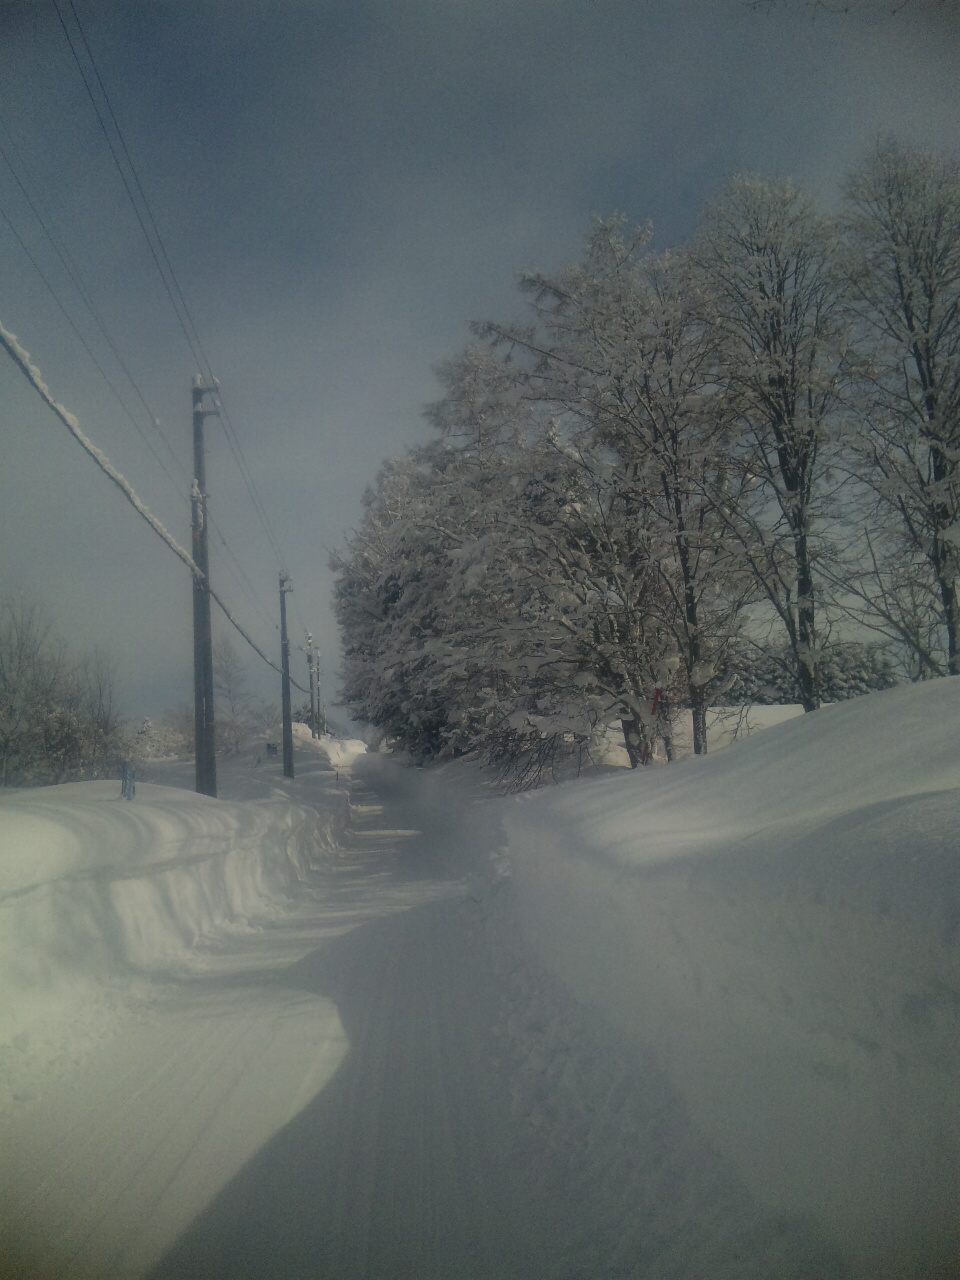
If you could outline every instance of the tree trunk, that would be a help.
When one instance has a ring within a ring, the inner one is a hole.
[[[703,686],[696,686],[691,689],[691,709],[693,729],[693,747],[695,755],[706,755],[708,750],[706,716],[706,695]]]
[[[639,726],[636,717],[621,717],[621,724],[625,747],[631,769],[636,769],[640,762],[638,734]]]
[[[662,738],[667,762],[672,763],[675,757],[670,704],[665,694],[660,701],[658,715],[658,732]]]
[[[950,675],[960,674],[960,602],[957,595],[956,582],[951,572],[952,558],[952,549],[946,546],[938,532],[934,543],[933,554],[934,570],[943,607],[947,641],[948,663],[947,670]]]
[[[797,568],[798,616],[796,658],[797,673],[802,705],[805,712],[815,711],[821,706],[819,667],[817,656],[814,587],[805,531],[801,526],[795,534],[794,542]]]
[[[652,757],[652,751],[648,736],[641,722],[637,716],[621,717],[621,723],[624,739],[624,743],[631,769],[650,764]]]
[[[676,541],[684,586],[684,613],[688,639],[687,652],[688,674],[694,674],[703,657],[699,620],[699,609],[694,587],[689,548],[681,510],[679,494],[675,490],[675,510],[678,532]],[[693,724],[693,739],[694,755],[707,754],[707,740],[705,694],[703,687],[691,685],[690,689]]]
[[[960,674],[960,613],[955,582],[945,577],[940,580],[940,590],[944,608],[947,636],[948,658],[948,672],[951,676]]]

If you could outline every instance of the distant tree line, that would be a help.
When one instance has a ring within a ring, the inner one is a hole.
[[[0,600],[0,786],[32,786],[118,776],[124,759],[140,767],[152,760],[193,755],[194,717],[193,707],[178,708],[157,720],[145,719],[135,730],[122,720],[117,706],[110,660],[104,653],[79,654],[55,630],[37,601],[23,592]],[[214,651],[215,690],[217,697],[217,753],[230,756],[255,738],[269,736],[276,731],[276,709],[251,697],[245,668],[232,642],[222,637]]]
[[[0,785],[37,785],[114,775],[126,746],[116,706],[110,664],[103,654],[78,655],[57,635],[38,604],[24,595],[0,600]]]
[[[221,757],[233,755],[256,739],[264,739],[278,733],[276,707],[254,697],[251,693],[247,668],[239,652],[228,636],[220,636],[213,647],[216,754]],[[193,755],[195,726],[193,706],[184,705],[168,711],[158,719],[146,719],[131,740],[131,755],[143,762]]]
[[[477,324],[474,343],[440,369],[444,395],[428,412],[436,437],[426,446],[389,461],[367,494],[362,522],[335,560],[336,604],[344,642],[343,699],[352,711],[420,756],[475,749],[524,781],[618,725],[633,766],[672,750],[672,725],[681,709],[691,717],[695,752],[707,751],[707,706],[776,695],[812,711],[827,701],[893,682],[960,673],[960,604],[957,597],[960,477],[960,173],[952,159],[882,144],[847,181],[841,210],[829,216],[793,184],[738,177],[706,211],[690,244],[670,253],[653,252],[650,229],[611,219],[593,225],[581,260],[563,271],[521,277],[529,312],[523,324]]]

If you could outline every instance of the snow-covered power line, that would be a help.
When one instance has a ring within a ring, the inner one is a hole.
[[[282,674],[281,668],[269,659],[240,624],[220,597],[211,587],[205,575],[190,555],[176,540],[142,501],[128,481],[112,464],[107,457],[82,430],[76,417],[55,399],[44,381],[41,373],[17,338],[0,321],[0,344],[26,379],[85,452],[121,492],[128,502],[151,528],[190,570],[195,578],[206,581],[207,590],[226,618],[249,646],[274,670]],[[292,684],[305,694],[310,691],[291,679]]]
[[[0,120],[0,157],[9,171],[40,228],[142,407],[148,419],[150,431],[145,432],[92,350],[85,335],[74,321],[62,298],[2,207],[0,214],[76,335],[111,392],[156,462],[177,491],[178,499],[184,502],[192,479],[161,427],[159,419],[129,367],[102,314],[96,305],[80,269],[66,245],[54,232],[49,218],[45,217],[36,195],[28,186],[28,167],[8,127]],[[225,565],[260,615],[271,628],[275,628],[241,563],[216,520],[209,516],[209,523],[229,559]],[[179,484],[153,446],[154,433],[160,439],[181,480]]]
[[[138,513],[187,566],[195,576],[203,578],[203,574],[190,555],[186,552],[140,499],[129,483],[95,444],[83,432],[76,417],[54,398],[29,354],[14,335],[0,323],[0,343],[24,376],[84,450],[119,489]]]
[[[67,308],[55,287],[28,246],[4,208],[0,205],[0,217],[4,221],[25,255],[83,347],[94,366],[143,441],[156,462],[171,483],[176,487],[177,483],[167,466],[140,425],[132,411],[90,346],[86,337]]]
[[[51,226],[28,187],[19,165],[26,168],[15,142],[1,121],[0,128],[8,146],[0,140],[0,159],[4,162],[47,241],[55,253],[63,269],[90,315],[147,416],[150,427],[160,439],[184,483],[180,486],[153,446],[151,435],[144,430],[90,346],[87,337],[75,321],[58,291],[4,209],[0,206],[0,217],[5,221],[26,257],[48,291],[102,378],[156,462],[183,500],[190,483],[189,474],[160,427],[158,416],[149,404],[93,299],[80,270],[66,246],[54,234]],[[262,619],[275,629],[243,567],[217,522],[211,516],[210,525],[228,558],[224,566],[248,597]]]
[[[197,368],[206,382],[220,387],[157,221],[138,170],[73,0],[53,0],[54,7],[71,55],[94,111],[98,127],[107,147],[174,314],[175,319]],[[220,408],[225,437],[277,565],[284,567],[285,559],[231,418],[221,400]],[[211,519],[210,525],[236,567],[227,566],[253,600],[261,617],[265,616],[263,607],[243,568],[216,522]],[[73,32],[67,18],[67,6],[72,17]]]
[[[0,157],[4,162],[46,239],[53,249],[69,279],[107,344],[113,356],[147,416],[151,427],[160,438],[175,466],[185,476],[185,469],[162,430],[158,416],[148,402],[142,389],[132,373],[91,294],[76,262],[66,246],[54,232],[49,221],[44,215],[27,184],[26,167],[15,143],[5,125],[0,120],[0,130],[6,137],[9,149],[0,140]]]
[[[183,502],[190,483],[190,476],[159,426],[159,420],[132,374],[91,297],[81,273],[65,246],[58,241],[1,141],[0,158],[5,162],[46,239],[54,249],[64,270],[107,344],[145,411],[152,427],[165,447],[182,480],[178,482],[154,447],[152,434],[146,432],[89,344],[87,336],[74,319],[62,297],[4,208],[0,205],[0,217],[7,225],[22,251],[71,328],[87,355],[155,461]],[[275,628],[236,554],[216,521],[209,516],[210,525],[228,558],[224,566],[248,597],[256,610],[271,628]],[[13,147],[9,133],[0,121],[0,128]]]

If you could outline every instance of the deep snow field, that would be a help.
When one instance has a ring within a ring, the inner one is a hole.
[[[960,679],[880,693],[772,727],[708,759],[578,781],[519,797],[498,797],[470,764],[408,769],[357,744],[297,736],[297,779],[282,779],[279,761],[251,751],[220,763],[221,801],[192,795],[192,764],[157,763],[128,804],[110,782],[0,793],[0,1275],[24,1277],[377,1277],[740,1280],[745,1277],[958,1277],[960,1269]]]

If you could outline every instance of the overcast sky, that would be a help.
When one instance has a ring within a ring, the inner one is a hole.
[[[572,260],[593,215],[616,212],[653,223],[661,246],[687,239],[702,207],[735,171],[792,176],[831,202],[841,176],[881,134],[948,150],[960,139],[960,21],[956,1],[912,0],[895,16],[881,0],[860,0],[848,16],[817,13],[795,0],[755,13],[744,0],[143,0],[73,0],[211,362],[295,587],[294,640],[310,624],[322,648],[327,698],[334,698],[338,656],[326,556],[359,519],[361,494],[384,457],[429,436],[421,410],[437,393],[431,368],[467,341],[469,320],[516,314],[515,273]],[[100,646],[114,656],[121,702],[132,716],[193,703],[190,577],[81,452],[0,352],[0,590],[30,589],[79,648]],[[173,448],[189,468],[191,357],[98,125],[51,0],[0,0],[0,141],[40,212],[78,265],[103,320]],[[9,218],[146,433],[147,416],[83,307],[8,166],[0,156],[0,321],[20,337],[53,389],[172,531],[189,546],[188,495],[161,443],[175,485],[147,450],[3,218]],[[217,537],[211,545],[211,577],[259,641],[276,657],[276,559],[218,425],[209,422],[207,462],[211,512],[254,589],[237,577]],[[271,694],[279,680],[251,654],[250,673]],[[75,40],[70,0],[58,1]]]

